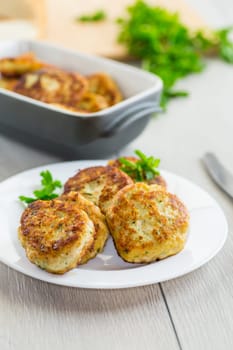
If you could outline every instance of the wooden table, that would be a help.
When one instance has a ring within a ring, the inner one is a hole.
[[[224,209],[230,228],[229,236],[223,249],[213,260],[198,270],[183,277],[159,284],[144,287],[122,290],[90,290],[61,287],[41,282],[25,276],[12,270],[0,263],[0,350],[22,349],[27,350],[60,350],[121,349],[148,350],[153,349],[224,350],[233,349],[233,239],[232,234],[233,224],[233,202],[213,184],[207,175],[200,160],[204,152],[210,150],[215,152],[233,173],[233,122],[232,107],[233,67],[216,60],[209,62],[205,73],[190,77],[179,84],[183,88],[191,90],[190,98],[172,102],[167,113],[152,120],[141,136],[121,153],[131,154],[136,147],[162,158],[162,167],[166,169],[186,177],[200,185],[212,194]],[[22,170],[36,166],[62,160],[54,156],[31,149],[0,135],[0,179],[2,180]],[[233,23],[233,6],[231,0],[214,1],[190,0],[211,24],[221,25]]]

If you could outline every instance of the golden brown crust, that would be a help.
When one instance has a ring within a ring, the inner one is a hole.
[[[122,101],[122,95],[117,85],[109,75],[102,73],[97,73],[89,76],[88,78],[89,86],[88,90],[92,93],[100,95],[104,97],[106,101],[108,106],[111,106],[121,101]]]
[[[80,111],[75,108],[76,107],[65,105],[66,104],[56,103],[49,103],[49,105],[53,106],[57,108],[58,108],[71,112],[79,112],[87,114],[89,112]]]
[[[1,78],[0,79],[0,87],[8,90],[14,90],[15,85],[18,83],[18,80],[14,78],[3,77]]]
[[[72,108],[76,108],[77,103],[78,103],[87,89],[87,81],[85,78],[78,74],[66,72],[56,69],[45,69],[32,73],[28,73],[21,77],[21,78],[14,88],[14,91],[18,93],[46,103],[51,103],[63,105]]]
[[[105,174],[105,167],[103,166],[96,166],[94,167],[86,168],[79,171],[72,177],[68,179],[64,185],[64,193],[67,193],[71,191],[81,191],[86,183],[92,182],[94,181],[98,181],[99,177]],[[93,195],[92,191],[90,194],[87,192],[85,193],[81,193],[83,194],[85,198],[89,199],[88,195],[90,196],[90,200],[96,205],[98,205],[98,197],[96,200],[91,198]]]
[[[84,255],[79,264],[84,264],[89,260],[95,257],[98,253],[102,251],[107,240],[109,234],[107,226],[104,215],[103,215],[98,207],[77,192],[72,191],[62,195],[58,198],[66,202],[71,202],[75,204],[78,208],[86,212],[88,216],[92,221],[94,225],[96,233],[94,241],[93,249],[88,252],[88,253]]]
[[[128,186],[119,191],[114,198],[112,205],[107,212],[106,218],[117,250],[119,254],[125,261],[137,263],[149,262],[164,258],[177,253],[184,247],[189,221],[189,214],[183,203],[174,195],[167,192],[160,186],[156,185],[149,186],[142,183],[136,183],[136,184]]]
[[[156,184],[161,186],[165,188],[167,188],[167,184],[164,178],[160,175],[157,175],[153,178],[155,179],[145,181],[145,183],[150,184],[148,185]],[[122,165],[122,163],[118,160],[120,159],[115,159],[111,160],[107,163],[110,165],[118,168],[121,169]],[[124,158],[134,163],[136,163],[139,159],[133,156],[124,157]],[[134,179],[133,179],[134,181],[136,180]]]
[[[153,184],[159,185],[165,189],[167,188],[167,184],[165,179],[160,175],[156,175],[154,178],[154,179],[146,181],[147,184],[150,185],[155,185]]]
[[[88,93],[84,93],[79,102],[75,105],[69,106],[64,104],[58,103],[50,103],[50,105],[70,111],[84,114],[97,112],[104,109],[108,107],[108,105],[106,101],[102,96],[95,94],[94,94],[87,92]],[[0,83],[1,85],[1,80]]]
[[[119,168],[123,167],[122,166],[122,164],[119,159],[112,159],[108,161],[108,165],[113,166]],[[136,163],[138,160],[139,159],[133,156],[124,156],[124,158],[134,163]]]
[[[61,274],[77,266],[81,261],[84,255],[92,248],[95,237],[95,230],[92,222],[84,211],[80,209],[74,204],[55,199],[50,201],[43,201],[39,200],[32,203],[28,207],[24,212],[21,217],[19,232],[19,238],[26,251],[27,256],[31,262],[48,271],[49,272]]]
[[[14,58],[4,58],[0,59],[0,73],[5,76],[8,77],[16,77],[26,73],[35,71],[43,67],[43,63],[39,61],[36,59],[34,54],[32,53],[26,53],[24,54]]]
[[[86,92],[82,97],[75,107],[76,111],[80,112],[84,112],[92,113],[97,112],[104,109],[108,107],[108,104],[106,100],[103,96],[89,92]]]
[[[64,192],[66,193],[70,191],[76,191],[80,192],[83,196],[91,201],[96,205],[99,206],[102,212],[106,213],[107,208],[111,205],[111,202],[114,196],[119,190],[128,185],[133,183],[129,176],[118,169],[114,167],[108,166],[98,166],[84,169],[80,171],[74,176],[67,181],[64,186]]]
[[[108,161],[108,165],[115,166],[117,168],[121,168],[122,166],[121,161],[120,163],[119,159],[111,159]],[[125,157],[124,155],[124,158],[134,163],[136,163],[138,160],[138,158],[131,156],[133,157]]]

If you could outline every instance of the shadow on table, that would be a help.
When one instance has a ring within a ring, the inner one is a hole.
[[[119,311],[133,308],[134,307],[139,304],[151,304],[152,299],[155,304],[161,297],[159,286],[157,285],[133,288],[133,294],[131,289],[105,290],[74,288],[59,286],[37,280],[24,275],[9,268],[2,264],[0,264],[0,298],[9,299],[10,303],[15,304],[19,303],[31,308],[49,309],[53,308],[57,311],[82,312],[86,313],[93,312],[101,313],[112,311]]]

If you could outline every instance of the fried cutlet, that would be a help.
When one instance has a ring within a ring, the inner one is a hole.
[[[119,191],[115,196],[113,201],[106,214],[107,222],[118,253],[125,261],[132,263],[147,263],[165,258],[178,253],[183,249],[186,240],[189,221],[189,215],[185,206],[176,196],[165,191],[161,186],[155,185],[149,185],[142,183],[137,183],[126,187]]]
[[[24,54],[14,58],[4,58],[0,59],[0,72],[3,76],[10,77],[17,77],[22,75],[26,73],[33,72],[42,68],[44,64],[38,60],[36,58],[34,54],[32,53],[26,53]]]
[[[16,78],[11,78],[4,77],[0,78],[0,87],[8,90],[13,90],[18,81]]]
[[[167,187],[167,185],[165,179],[160,175],[156,175],[153,179],[149,180],[146,180],[145,182],[150,185],[155,184],[159,185],[165,188]],[[113,166],[118,168],[121,169],[122,165],[122,163],[118,160],[120,159],[114,159],[112,160],[111,160],[107,163],[111,166]],[[131,156],[132,157],[123,157],[126,159],[134,163],[136,163],[139,159],[135,157]],[[134,178],[133,180],[135,180]]]
[[[122,95],[117,85],[114,81],[109,75],[102,73],[97,73],[87,77],[89,86],[88,88],[89,92],[103,96],[107,102],[108,106],[111,106],[123,100]]]
[[[82,264],[93,258],[100,252],[102,252],[103,249],[109,234],[104,215],[103,215],[98,207],[88,200],[78,192],[71,191],[71,192],[64,194],[59,197],[60,200],[73,203],[80,209],[86,212],[88,216],[92,221],[94,225],[96,233],[94,242],[93,249],[87,252],[82,258],[80,263]]]
[[[112,200],[114,196],[119,190],[128,185],[133,183],[132,179],[128,175],[124,173],[116,167],[106,166],[98,166],[84,169],[80,171],[74,176],[67,180],[64,186],[64,192],[76,191],[82,194],[86,198],[92,202],[96,205],[100,207],[101,211],[105,214],[107,209],[111,204]]]
[[[41,268],[51,273],[62,274],[77,266],[81,263],[83,258],[93,247],[96,233],[94,225],[92,221],[88,216],[86,212],[80,209],[72,202],[66,202],[56,199],[52,200],[46,201],[39,200],[31,203],[21,216],[21,224],[18,231],[19,238],[29,260]]]
[[[92,113],[95,112],[102,110],[108,107],[108,104],[106,100],[103,96],[89,92],[87,92],[82,96],[81,100],[77,103],[76,108],[77,111],[84,112]]]
[[[87,90],[87,80],[79,74],[62,71],[58,69],[51,69],[46,68],[35,72],[23,75],[19,81],[14,88],[14,91],[18,93],[47,103],[62,104],[69,107],[75,107],[80,100],[82,96]]]
[[[88,93],[87,91],[82,97],[79,102],[75,105],[69,106],[64,104],[54,103],[50,103],[50,105],[67,110],[68,111],[82,113],[82,114],[91,113],[97,112],[104,109],[108,107],[108,106],[105,99],[101,96],[96,94]]]

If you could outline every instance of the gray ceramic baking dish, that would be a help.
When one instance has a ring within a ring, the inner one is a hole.
[[[0,131],[6,133],[33,145],[44,148],[50,151],[54,151],[66,157],[73,158],[102,158],[117,151],[134,139],[142,132],[149,120],[151,114],[159,110],[159,104],[162,87],[162,82],[159,77],[125,64],[102,58],[88,55],[37,41],[9,41],[0,43],[0,57],[13,57],[29,51],[34,53],[40,59],[48,63],[56,65],[66,70],[79,72],[84,75],[96,72],[105,72],[111,75],[118,84],[124,96],[124,100],[116,105],[99,112],[83,115],[78,113],[70,112],[51,106],[47,104],[0,88],[0,104],[1,108],[0,119]]]

